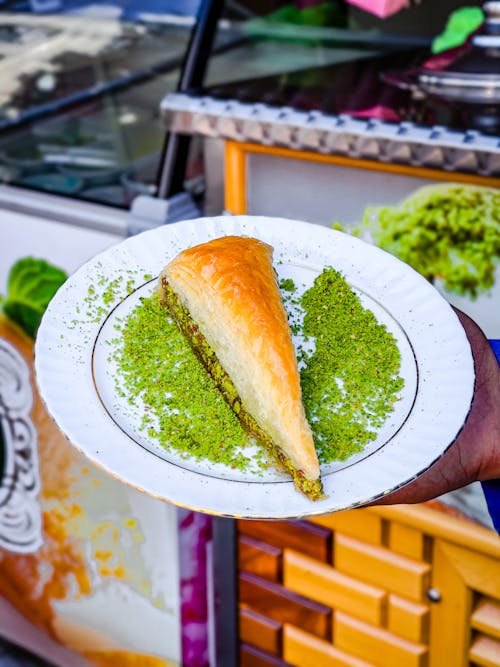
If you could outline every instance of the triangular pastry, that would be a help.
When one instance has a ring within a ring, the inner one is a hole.
[[[159,284],[160,299],[173,317],[245,428],[270,450],[277,463],[291,475],[297,487],[313,500],[322,497],[319,466],[311,430],[304,413],[296,356],[272,261],[273,248],[254,238],[225,236],[183,251],[162,271]]]

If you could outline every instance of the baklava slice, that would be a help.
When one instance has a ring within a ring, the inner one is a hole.
[[[225,236],[185,250],[166,266],[159,279],[159,298],[167,309],[246,430],[267,448],[280,468],[290,474],[297,488],[313,500],[323,497],[318,460],[310,427],[306,419],[302,401],[299,372],[291,334],[272,262],[273,248],[257,239],[237,236]]]

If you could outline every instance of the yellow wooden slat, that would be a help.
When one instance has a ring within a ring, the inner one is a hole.
[[[293,591],[306,597],[351,614],[374,624],[381,624],[384,619],[387,595],[383,590],[350,577],[336,570],[330,566],[291,550],[284,550],[283,567],[284,585]]]
[[[437,539],[434,544],[432,586],[440,595],[440,600],[430,605],[431,618],[430,623],[430,667],[443,667],[448,665],[455,667],[468,667],[467,655],[470,642],[470,619],[472,604],[472,591],[468,588],[453,562],[448,556],[445,550],[446,544]]]
[[[381,544],[382,540],[383,521],[378,516],[361,509],[343,511],[327,515],[315,517],[309,520],[312,522],[345,534],[373,544]]]
[[[469,548],[473,551],[489,555],[500,560],[500,541],[496,532],[469,521],[451,516],[425,504],[418,505],[404,505],[382,506],[366,508],[366,511],[390,521],[396,521],[414,527],[430,536],[445,539],[449,542]]]
[[[428,585],[428,575],[431,568],[428,564],[416,561],[392,552],[388,549],[367,544],[341,534],[336,534],[334,546],[334,564],[338,570],[371,584],[385,588],[389,591],[417,601],[421,600]]]
[[[361,659],[368,660],[374,660],[376,664],[385,667],[427,667],[428,650],[426,646],[403,639],[387,630],[373,626],[340,612],[334,612],[334,629],[333,633],[334,645],[343,650],[351,652]]]
[[[393,594],[389,595],[388,614],[388,629],[398,635],[412,641],[424,643],[428,641],[429,622],[430,614],[428,606],[410,601]]]
[[[487,556],[469,549],[465,549],[445,542],[441,542],[441,549],[445,552],[447,557],[459,573],[467,586],[490,597],[500,599],[500,559]]]
[[[283,659],[288,663],[302,667],[374,667],[374,665],[351,655],[347,652],[341,650],[329,643],[299,629],[292,625],[285,624],[284,628],[283,641]]]
[[[411,176],[439,181],[450,181],[450,174],[445,170],[396,163],[375,161],[374,160],[310,151],[299,150],[259,144],[255,143],[226,141],[226,146],[237,145],[242,153],[253,153],[266,154],[270,156],[281,157],[298,160],[305,160],[351,168],[366,169],[370,171],[377,171]],[[483,176],[479,174],[469,173],[453,172],[453,181],[491,187],[498,187],[498,180],[496,176]]]
[[[425,537],[423,533],[419,530],[410,526],[395,522],[391,522],[389,532],[389,548],[395,552],[413,559],[422,561],[424,559]]]
[[[500,642],[491,638],[483,636],[479,636],[472,645],[469,654],[469,659],[474,663],[483,667],[500,667]]]
[[[500,601],[495,601],[488,599],[482,599],[475,608],[471,618],[471,623],[472,627],[482,632],[495,638],[500,639]]]
[[[225,209],[233,214],[245,214],[247,210],[246,191],[246,180],[247,176],[246,171],[247,156],[242,148],[242,145],[235,142],[226,142],[225,147]]]
[[[239,637],[242,642],[253,645],[262,650],[272,654],[278,655],[281,650],[281,631],[282,627],[279,622],[267,617],[244,605],[240,605],[239,614]]]

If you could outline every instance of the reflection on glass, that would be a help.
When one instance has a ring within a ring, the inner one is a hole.
[[[181,66],[200,0],[110,0],[105,3],[91,3],[78,0],[33,0],[25,5],[60,13],[0,12],[0,181],[128,208],[135,195],[155,192],[164,133],[157,116],[160,99],[177,88]],[[281,106],[394,121],[408,120],[425,124],[441,124],[458,129],[475,126],[463,108],[414,98],[411,93],[387,84],[382,75],[390,67],[409,68],[429,50],[431,38],[442,30],[455,0],[414,4],[383,20],[342,0],[226,0],[205,77],[206,92],[216,97]],[[186,177],[199,195],[202,170],[199,147],[193,146]]]
[[[162,17],[160,22],[131,22],[82,16],[15,14],[3,13],[0,34],[0,150],[0,181],[127,208],[133,197],[142,192],[154,192],[164,133],[158,118],[159,101],[168,92],[175,89],[193,22],[192,17]]]

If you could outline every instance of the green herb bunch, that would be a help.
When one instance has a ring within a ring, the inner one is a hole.
[[[41,259],[26,257],[17,261],[12,267],[9,273],[7,285],[7,297],[0,296],[0,308],[9,319],[15,323],[30,337],[34,338],[37,330],[48,304],[59,288],[67,278],[67,274],[62,270]]]
[[[480,292],[490,289],[494,284],[496,267],[500,258],[500,190],[459,184],[447,184],[421,188],[399,206],[367,207],[361,222],[353,231],[360,236],[370,234],[376,244],[406,262],[433,283],[440,279],[446,289],[475,299]]]

